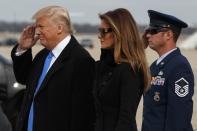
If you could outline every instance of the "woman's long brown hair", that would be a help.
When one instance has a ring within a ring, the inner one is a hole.
[[[105,20],[111,27],[113,29],[113,33],[115,41],[114,46],[114,58],[116,63],[120,63],[125,62],[130,63],[131,66],[134,71],[138,70],[142,70],[144,77],[144,88],[145,92],[148,89],[150,81],[150,76],[145,53],[144,45],[140,36],[136,23],[134,19],[128,10],[122,8],[118,8],[118,9],[102,14],[99,15],[101,20]]]

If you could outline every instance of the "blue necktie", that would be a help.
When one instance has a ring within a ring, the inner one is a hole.
[[[50,64],[53,56],[52,52],[49,52],[48,56],[46,57],[44,65],[41,76],[40,77],[37,85],[36,88],[34,95],[35,96],[39,89],[46,75]],[[28,131],[33,131],[33,122],[34,108],[34,97],[33,99],[30,110],[29,114],[28,123]]]

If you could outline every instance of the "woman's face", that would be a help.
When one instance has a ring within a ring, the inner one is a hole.
[[[101,47],[101,48],[105,49],[109,48],[113,48],[114,46],[114,40],[113,31],[109,24],[104,20],[101,20],[101,23],[99,27],[99,34],[98,38],[100,39]]]

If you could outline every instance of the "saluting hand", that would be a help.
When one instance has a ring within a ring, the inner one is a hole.
[[[144,32],[142,36],[142,38],[144,45],[144,49],[146,49],[148,47],[149,43],[148,43],[146,35],[147,35],[147,32]]]
[[[23,50],[26,50],[34,46],[39,38],[37,37],[39,36],[35,36],[35,30],[36,26],[35,25],[31,25],[26,27],[25,27],[20,37],[19,42],[19,48]]]

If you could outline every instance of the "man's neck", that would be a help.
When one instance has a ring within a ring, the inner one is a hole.
[[[175,49],[176,47],[176,43],[174,43],[170,42],[172,43],[166,43],[165,46],[160,48],[161,49],[157,51],[157,52],[159,56],[160,57],[171,50]]]

